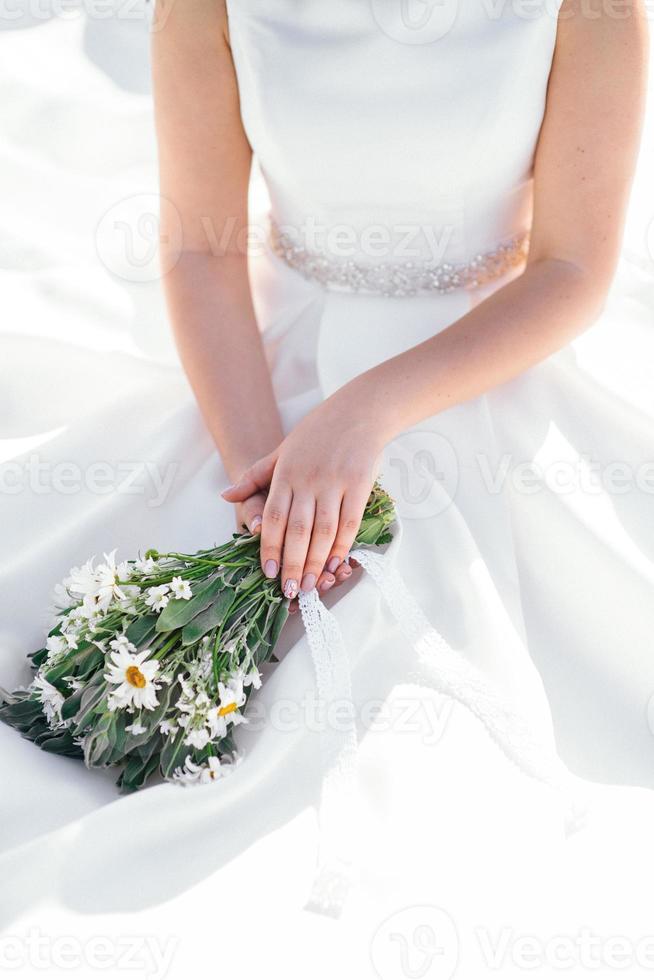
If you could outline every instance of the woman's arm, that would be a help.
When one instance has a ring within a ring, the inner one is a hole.
[[[262,532],[262,562],[283,560],[282,578],[292,593],[305,575],[303,588],[311,585],[321,563],[329,556],[343,557],[352,545],[380,451],[395,435],[424,418],[472,398],[512,378],[565,345],[594,321],[604,304],[619,253],[625,212],[638,148],[644,106],[647,30],[639,0],[626,0],[619,17],[600,0],[564,0],[546,110],[535,164],[535,213],[529,261],[525,272],[436,336],[354,379],[308,416],[275,453],[259,461],[226,496],[233,501],[270,482]]]
[[[252,154],[241,123],[237,85],[228,40],[225,4],[219,0],[195,0],[191,3],[158,0],[171,6],[160,14],[161,27],[152,35],[152,66],[160,165],[162,258],[164,266],[174,265],[164,278],[164,287],[180,356],[208,426],[219,449],[230,478],[239,476],[248,465],[280,444],[283,434],[252,304],[243,239],[247,223],[247,196]],[[264,509],[260,496],[241,509],[240,519],[250,520]],[[181,219],[183,234],[181,257],[176,262],[178,241],[176,226]]]
[[[455,324],[423,344],[374,370],[362,386],[382,391],[398,414],[402,429],[449,406],[470,399],[514,377],[561,348],[591,324],[602,310],[619,255],[625,214],[637,156],[644,109],[648,35],[639,0],[626,0],[623,20],[601,0],[566,0],[562,9],[546,111],[535,160],[535,207],[529,260],[524,274],[496,293]]]

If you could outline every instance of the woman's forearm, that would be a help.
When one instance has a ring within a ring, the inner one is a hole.
[[[564,346],[593,322],[601,309],[605,292],[592,277],[573,264],[556,260],[542,260],[529,265],[523,274],[498,291],[445,330],[419,345],[375,367],[352,382],[354,397],[367,407],[363,410],[384,421],[390,439],[405,429],[445,409],[478,396],[518,375]]]
[[[216,256],[203,252],[185,252],[165,280],[165,291],[176,341],[182,362],[208,427],[220,452],[230,479],[237,479],[251,463],[277,446],[283,437],[280,419],[261,338],[252,306],[245,256],[238,254]]]

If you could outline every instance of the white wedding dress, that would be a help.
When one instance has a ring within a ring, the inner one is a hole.
[[[524,975],[524,938],[534,940],[537,976],[556,975],[566,955],[571,976],[602,976],[615,973],[615,937],[627,937],[623,976],[647,976],[652,966],[648,888],[654,868],[651,838],[654,798],[649,790],[608,783],[654,784],[647,702],[654,691],[652,496],[643,483],[651,442],[652,291],[644,276],[640,287],[612,298],[600,322],[580,341],[508,385],[426,421],[387,447],[381,476],[398,503],[398,528],[386,558],[444,640],[527,725],[540,753],[557,770],[556,741],[578,779],[562,791],[525,772],[528,750],[512,762],[469,706],[441,695],[438,659],[426,666],[370,578],[362,575],[327,599],[348,651],[359,741],[356,798],[342,802],[356,864],[354,881],[338,922],[302,911],[313,877],[320,834],[316,818],[322,778],[321,743],[307,707],[315,691],[314,668],[298,616],[287,628],[283,657],[258,693],[249,728],[239,730],[245,759],[228,780],[190,791],[164,784],[118,799],[111,773],[87,773],[78,763],[42,754],[11,730],[0,727],[2,923],[10,936],[22,936],[37,920],[47,933],[81,937],[138,935],[175,945],[168,976],[183,977],[203,967],[244,977],[438,978]],[[252,259],[252,289],[284,423],[289,428],[321,398],[364,369],[440,331],[516,274],[530,219],[532,161],[543,115],[556,34],[556,8],[550,3],[526,17],[519,5],[403,3],[392,0],[231,0],[230,32],[244,123],[265,182],[273,221],[264,247]],[[75,562],[117,546],[123,557],[151,546],[191,550],[222,540],[233,531],[233,514],[217,495],[227,481],[177,362],[152,356],[143,329],[135,347],[117,350],[101,335],[90,345],[75,320],[51,337],[46,326],[4,339],[9,459],[120,465],[134,460],[171,477],[159,500],[131,491],[56,493],[30,486],[4,496],[1,681],[6,687],[29,679],[22,656],[40,644],[48,588]],[[580,953],[575,940],[584,928],[597,938],[593,953]],[[606,488],[607,471],[617,463],[624,475],[619,493]],[[455,272],[466,285],[439,291]]]

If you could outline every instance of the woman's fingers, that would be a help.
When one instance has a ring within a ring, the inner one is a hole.
[[[317,588],[319,593],[323,593],[328,591],[335,585],[336,581],[335,576],[332,574],[324,571],[318,579]]]
[[[352,573],[352,569],[346,560],[337,569],[335,573],[336,584],[341,585],[349,579]]]
[[[317,587],[320,593],[349,580],[352,569],[346,560],[360,526],[370,488],[362,483],[350,488],[341,501],[339,492],[335,491],[319,494],[317,500],[310,491],[294,488],[288,480],[276,478],[274,473],[263,511],[261,527],[261,567],[268,578],[275,578],[280,574],[283,593],[287,598],[295,600],[300,590],[308,592]],[[261,468],[248,478],[256,482],[263,477]],[[247,499],[259,502],[265,495],[258,493]]]
[[[348,488],[341,504],[340,518],[335,540],[325,569],[335,575],[340,568],[342,575],[348,576],[342,569],[342,564],[347,557],[353,545],[361,524],[361,521],[370,492],[370,487],[363,483]]]
[[[299,592],[312,533],[316,506],[314,498],[308,494],[304,495],[294,494],[288,517],[283,546],[281,580],[283,593],[287,598],[294,599]]]
[[[260,556],[261,566],[267,578],[276,578],[280,570],[283,545],[292,498],[291,488],[286,484],[278,481],[273,484],[266,500],[261,528],[261,539]]]
[[[260,532],[263,519],[263,513],[266,501],[266,495],[262,493],[258,493],[249,498],[245,501],[236,505],[237,523],[237,528],[240,532],[246,527],[253,535]]]
[[[317,584],[318,580],[323,573],[335,539],[339,523],[340,507],[341,501],[340,494],[335,491],[319,496],[315,505],[315,511],[309,547],[300,584],[302,590],[306,592],[311,591]]]
[[[236,483],[222,491],[222,495],[225,500],[234,503],[243,502],[257,493],[266,490],[271,484],[278,453],[274,452],[259,460],[249,467]]]

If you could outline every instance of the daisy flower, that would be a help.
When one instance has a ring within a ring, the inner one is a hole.
[[[87,596],[94,597],[97,591],[97,582],[93,566],[94,556],[83,565],[78,567],[73,567],[70,571],[69,576],[64,580],[63,587],[70,593],[80,597]]]
[[[216,780],[225,776],[234,768],[234,764],[223,763],[216,757],[210,757],[204,766],[194,763],[189,754],[186,758],[184,766],[175,770],[173,774],[173,779],[182,785],[205,784]]]
[[[104,556],[105,562],[98,565],[95,572],[97,584],[96,599],[99,607],[106,612],[113,599],[125,600],[126,596],[123,590],[118,584],[118,580],[124,580],[128,574],[128,565],[126,561],[116,564],[115,557],[116,549]]]
[[[134,562],[134,569],[144,575],[151,575],[158,569],[158,565],[152,557],[144,559],[139,559]]]
[[[110,647],[112,651],[121,654],[126,654],[135,653],[137,648],[133,643],[131,643],[125,635],[119,635],[109,643]]]
[[[219,703],[207,712],[207,722],[210,728],[212,739],[225,737],[229,723],[235,725],[247,722],[239,710],[244,703],[246,699],[241,678],[236,675],[229,680],[228,684],[219,683]]]
[[[156,682],[159,672],[159,665],[157,659],[147,660],[151,652],[148,648],[137,653],[121,650],[112,650],[109,666],[109,672],[103,676],[109,683],[116,686],[108,700],[109,710],[126,707],[153,710],[159,702],[156,693],[161,687]]]
[[[261,675],[258,669],[254,666],[243,678],[243,684],[246,686],[251,686],[257,690],[261,688],[262,684],[262,680]]]
[[[169,585],[164,584],[158,586],[152,587],[147,590],[145,600],[145,604],[155,612],[162,611],[169,602]]]
[[[67,723],[62,721],[61,714],[61,709],[65,700],[63,695],[41,675],[37,675],[32,684],[33,689],[37,691],[44,713],[49,724],[52,728],[67,727]]]
[[[147,732],[147,727],[144,726],[137,722],[132,723],[132,724],[125,726],[125,731],[137,736],[143,734]]]
[[[174,576],[170,584],[170,587],[173,594],[176,599],[181,599],[188,600],[192,598],[192,593],[190,583],[179,576]]]
[[[46,643],[46,648],[48,651],[48,660],[51,662],[64,654],[67,650],[67,643],[63,636],[59,635],[48,636]]]
[[[211,735],[207,728],[203,726],[201,727],[192,727],[184,740],[184,744],[188,746],[193,747],[199,750],[204,749],[211,739]]]

